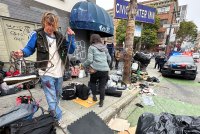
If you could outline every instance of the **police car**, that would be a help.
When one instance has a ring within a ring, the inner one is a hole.
[[[179,53],[175,53],[174,55],[173,53],[164,65],[161,71],[162,75],[162,76],[166,77],[164,76],[180,76],[188,79],[195,80],[197,73],[197,65],[196,65],[194,60],[192,56],[190,55]]]

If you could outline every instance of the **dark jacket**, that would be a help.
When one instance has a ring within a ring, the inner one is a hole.
[[[31,55],[35,52],[35,48],[37,48],[37,61],[41,61],[42,62],[37,62],[37,68],[41,68],[44,72],[45,71],[48,63],[49,57],[49,50],[48,43],[46,37],[46,33],[45,33],[43,28],[41,28],[36,30],[33,32],[30,38],[28,43],[22,51],[23,51],[24,55],[24,57],[27,57]],[[65,37],[59,32],[55,32],[56,42],[57,47],[58,51],[58,52],[63,63],[67,62],[66,61],[68,49],[69,44],[70,45],[69,52],[70,54],[74,52],[75,48],[74,37],[70,36],[68,36],[69,40],[69,42],[67,42]]]

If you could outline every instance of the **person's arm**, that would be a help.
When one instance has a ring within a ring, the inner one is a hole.
[[[75,36],[73,35],[68,35],[68,41],[66,41],[67,45],[66,43],[68,49],[69,49],[68,52],[69,50],[69,54],[73,54],[76,48],[75,41]],[[69,47],[69,46],[70,46],[71,47]]]
[[[37,34],[35,30],[34,32],[32,32],[29,39],[27,44],[24,48],[23,50],[22,48],[23,56],[24,57],[28,57],[34,53],[35,51],[37,38]]]
[[[93,51],[91,47],[89,47],[88,52],[88,56],[87,60],[83,63],[83,66],[86,67],[93,63]]]

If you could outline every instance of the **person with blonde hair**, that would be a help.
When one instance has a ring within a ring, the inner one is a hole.
[[[69,28],[67,28],[68,40],[58,31],[58,17],[54,14],[49,12],[45,12],[42,17],[41,23],[43,27],[32,32],[29,39],[27,44],[23,49],[15,51],[14,54],[15,58],[27,57],[31,56],[35,51],[37,51],[36,60],[37,60],[36,65],[39,70],[39,73],[41,80],[42,87],[49,107],[48,109],[50,113],[54,116],[58,123],[61,127],[66,127],[66,126],[62,120],[62,111],[58,104],[59,104],[60,99],[62,92],[62,87],[64,71],[66,63],[67,59],[67,55],[68,51],[71,55],[74,51],[76,46],[75,45],[75,33]]]

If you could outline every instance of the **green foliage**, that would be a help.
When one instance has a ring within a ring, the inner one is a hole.
[[[146,49],[149,49],[155,46],[158,41],[157,36],[157,30],[153,29],[144,29],[144,31],[142,33],[142,45],[145,46]]]
[[[184,21],[180,23],[180,25],[179,29],[177,33],[177,37],[179,40],[181,44],[182,44],[182,43],[184,40],[193,42],[196,38],[197,36],[197,26],[191,21]]]
[[[116,30],[116,36],[117,44],[121,44],[125,41],[126,31],[127,24],[127,20],[120,20],[118,26]]]
[[[157,37],[157,30],[159,29],[160,25],[160,21],[158,17],[156,15],[155,23],[153,24],[143,23],[142,38],[141,36],[142,40],[142,45],[145,46],[143,45],[147,46],[145,48],[149,49],[153,47],[154,47],[158,40]],[[116,34],[117,44],[123,44],[121,43],[125,42],[126,31],[127,25],[127,20],[120,20],[118,26],[116,30]],[[140,39],[141,38],[135,37],[134,40],[134,44],[138,44],[138,43]],[[141,22],[136,22],[136,25],[141,25]]]

